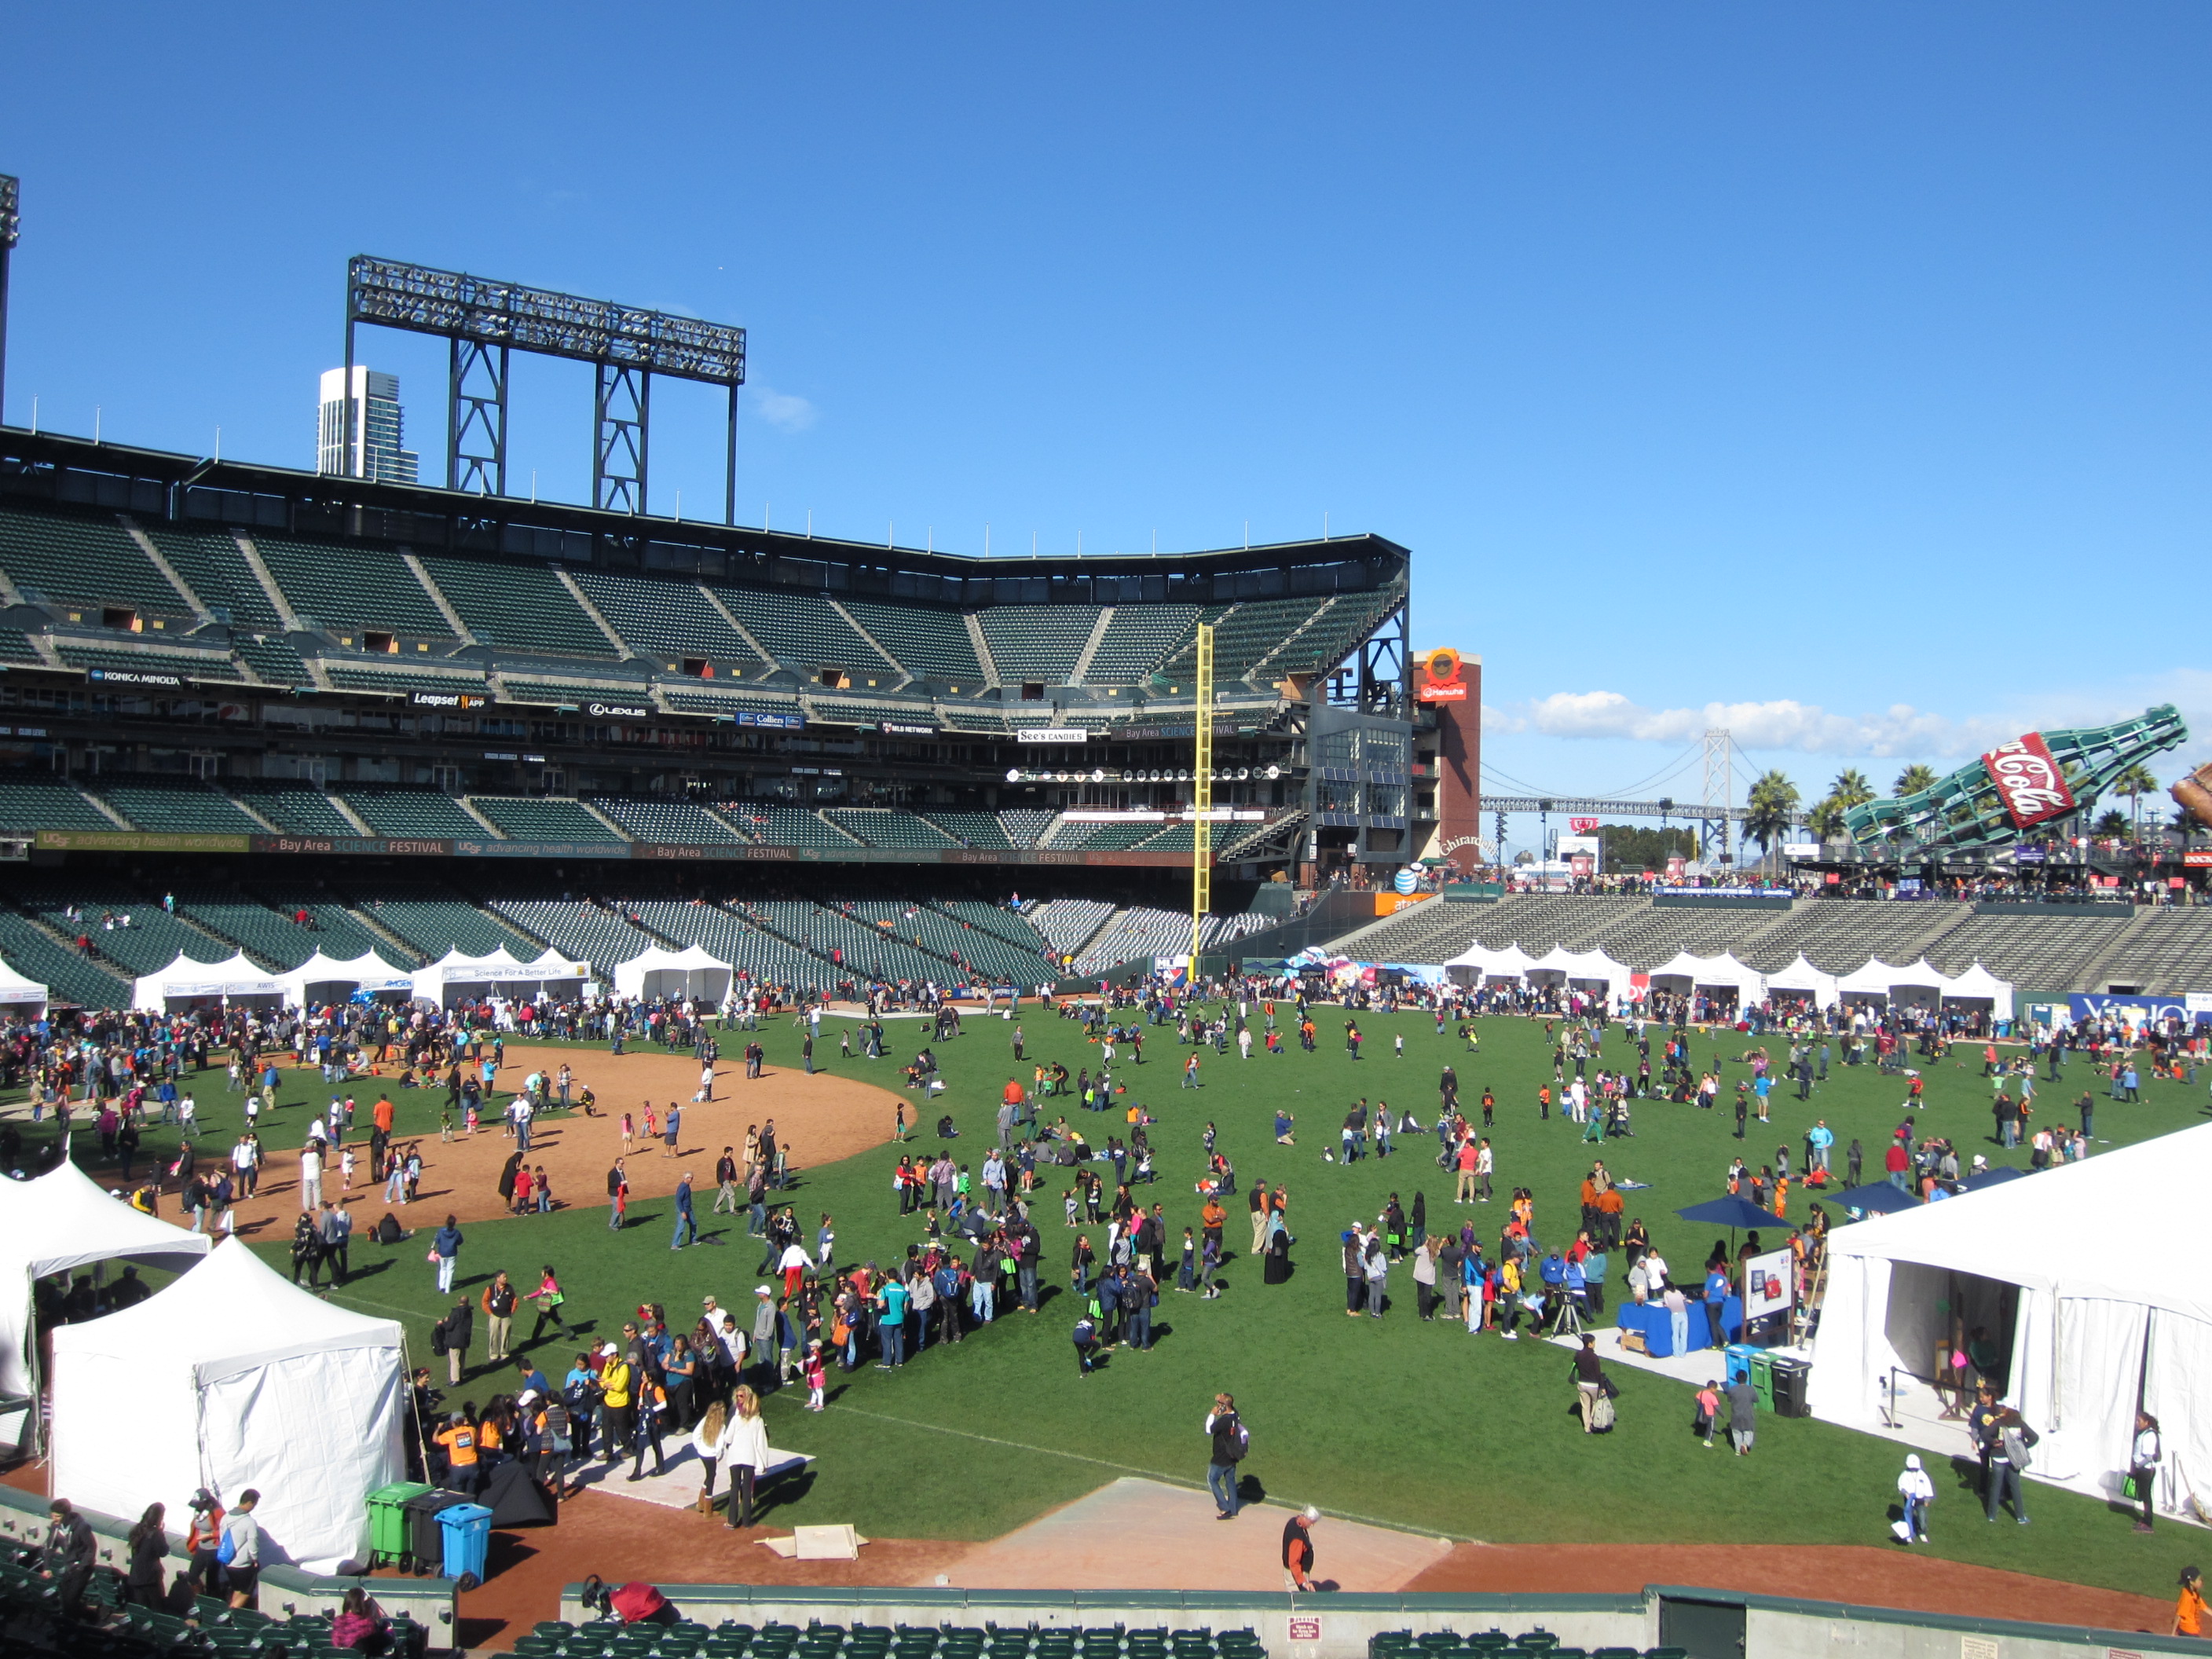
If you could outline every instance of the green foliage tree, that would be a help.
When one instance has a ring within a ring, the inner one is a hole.
[[[1655,828],[1620,823],[1608,823],[1599,826],[1603,868],[1607,873],[1664,870],[1668,856],[1695,858],[1695,838],[1688,830],[1678,828]]]
[[[1829,799],[1836,801],[1844,810],[1875,799],[1876,793],[1864,774],[1856,769],[1847,769],[1838,774],[1832,784]]]
[[[2132,838],[2132,826],[2127,815],[2114,808],[2095,819],[2091,834],[2099,838],[2126,842]]]
[[[1747,839],[1758,842],[1763,852],[1770,851],[1774,842],[1786,834],[1800,802],[1800,793],[1795,783],[1778,769],[1771,769],[1753,781],[1747,794],[1744,833]]]
[[[1901,797],[1915,794],[1931,787],[1939,781],[1939,775],[1932,767],[1921,763],[1913,763],[1902,769],[1893,782],[1893,792],[1895,796]]]
[[[2159,787],[2156,778],[2144,764],[2137,763],[2124,769],[2110,787],[2110,793],[2127,798],[2130,803],[2130,816],[2138,839],[2140,835],[2142,798],[2147,794],[2154,794]]]

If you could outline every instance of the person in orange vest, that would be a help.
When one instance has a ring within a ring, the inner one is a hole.
[[[433,1443],[444,1449],[449,1467],[446,1484],[448,1489],[474,1496],[479,1488],[480,1465],[477,1431],[461,1412],[454,1412],[450,1417],[447,1426],[433,1437]]]

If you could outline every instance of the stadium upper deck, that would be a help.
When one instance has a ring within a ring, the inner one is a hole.
[[[788,845],[831,858],[854,848],[1026,858],[1038,836],[1003,815],[1088,809],[1166,812],[1155,822],[1054,830],[1055,847],[1133,863],[1185,861],[1196,627],[1216,624],[1216,804],[1239,814],[1221,836],[1279,865],[1310,823],[1341,858],[1402,859],[1416,848],[1420,817],[1405,679],[1409,555],[1375,536],[1218,552],[987,560],[323,477],[11,431],[0,434],[0,759],[54,788],[7,790],[0,829],[437,838],[562,845]],[[437,795],[514,798],[498,811],[437,804]],[[216,786],[198,799],[147,786],[185,780]],[[714,834],[684,809],[721,806]]]

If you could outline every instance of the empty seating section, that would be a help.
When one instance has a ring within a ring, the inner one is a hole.
[[[1148,821],[1091,823],[1074,823],[1064,825],[1052,843],[1054,848],[1096,850],[1125,850],[1133,848],[1158,834],[1165,828],[1162,823]]]
[[[1171,823],[1161,828],[1135,845],[1144,850],[1190,852],[1194,848],[1194,826],[1188,823]]]
[[[1503,949],[1516,943],[1526,954],[1540,957],[1558,945],[1573,951],[1588,949],[1599,935],[1632,919],[1633,915],[1650,908],[1650,899],[1639,896],[1512,895],[1492,905],[1477,906],[1476,939],[1488,949]]]
[[[1790,911],[1747,940],[1735,954],[1748,966],[1767,974],[1790,966],[1801,952],[1819,969],[1832,974],[1849,973],[1875,958],[1896,966],[1909,966],[1941,937],[1966,920],[1969,907],[1942,901],[1885,902],[1849,899],[1825,900],[1799,898]]]
[[[392,632],[434,640],[452,639],[453,629],[398,552],[354,544],[321,544],[258,532],[252,538],[254,547],[296,615],[340,635],[357,638],[362,629]]]
[[[104,965],[57,941],[26,918],[0,908],[0,958],[34,983],[45,983],[52,1000],[92,1009],[128,1008],[133,988],[127,975]]]
[[[228,791],[283,833],[323,836],[358,837],[362,833],[319,789],[304,784],[234,781],[227,785]]]
[[[644,926],[684,946],[695,945],[757,981],[818,987],[834,984],[837,973],[818,957],[762,928],[757,923],[720,906],[703,900],[640,902],[628,907]]]
[[[862,842],[873,847],[938,849],[958,845],[957,839],[926,819],[908,811],[879,808],[832,808],[826,814],[839,827]]]
[[[1006,850],[1017,845],[999,816],[987,812],[954,812],[931,809],[926,814],[929,821],[963,846]]]
[[[376,835],[387,837],[484,839],[485,830],[453,798],[434,791],[351,789],[342,792],[345,802]]]
[[[356,956],[359,951],[330,951],[325,937],[300,924],[289,915],[281,915],[258,899],[227,886],[204,882],[179,883],[173,890],[179,913],[240,946],[252,958],[270,968],[286,971],[309,959],[319,947],[333,955]]]
[[[431,580],[476,639],[507,652],[527,650],[591,658],[614,658],[618,652],[547,565],[533,562],[492,562],[424,553],[419,560]]]
[[[757,840],[765,844],[842,848],[857,844],[857,837],[846,834],[811,810],[791,805],[755,802],[739,802],[725,808],[727,817]]]
[[[1210,915],[1205,918],[1202,930],[1204,940],[1209,948],[1225,948],[1274,924],[1279,918],[1273,915],[1257,912],[1243,912],[1224,915]]]
[[[214,789],[197,783],[112,785],[101,791],[107,803],[137,827],[154,832],[261,834],[263,827],[230,799]]]
[[[848,976],[948,984],[956,972],[948,963],[848,916],[809,902],[795,901],[760,901],[740,906],[779,934],[836,962]]]
[[[1082,951],[1074,965],[1077,972],[1087,974],[1158,956],[1188,956],[1192,943],[1192,925],[1189,913],[1133,906],[1114,917]]]
[[[42,660],[33,646],[27,635],[19,629],[0,628],[0,659],[35,665]]]
[[[356,892],[356,907],[380,926],[408,942],[432,961],[456,950],[467,956],[486,956],[503,948],[521,960],[532,960],[544,953],[542,948],[514,927],[434,884],[392,881],[365,884]]]
[[[1002,681],[1010,684],[1026,682],[1066,683],[1096,627],[1101,608],[1089,605],[994,606],[979,613],[980,624]]]
[[[1083,677],[1086,684],[1123,684],[1139,681],[1190,640],[1200,616],[1200,606],[1176,605],[1144,605],[1117,607]]]
[[[318,949],[331,959],[349,960],[371,951],[398,966],[416,966],[426,954],[382,939],[351,914],[345,905],[326,891],[277,883],[255,884],[251,893],[290,927],[303,927],[296,917],[305,912],[304,931],[312,951]]]
[[[1266,658],[1264,678],[1272,679],[1288,672],[1324,672],[1345,659],[1405,596],[1401,591],[1342,595],[1295,639],[1288,641],[1278,653]]]
[[[312,684],[312,676],[297,652],[282,638],[271,635],[233,635],[234,652],[264,682],[273,685],[294,686]]]
[[[751,668],[761,659],[695,582],[646,579],[582,570],[572,573],[579,586],[618,634],[637,652],[676,669],[686,657]]]
[[[56,602],[91,607],[123,606],[179,617],[191,614],[188,603],[113,519],[80,519],[57,514],[30,515],[0,510],[0,566],[27,598],[42,597]]]
[[[283,621],[233,538],[227,533],[159,529],[149,532],[156,547],[201,601],[238,629],[264,633],[283,631]]]
[[[112,829],[117,827],[78,791],[66,784],[36,779],[16,778],[0,781],[0,828],[13,830],[60,829]]]
[[[1202,619],[1215,625],[1215,670],[1217,679],[1238,678],[1328,601],[1326,595],[1306,598],[1246,601],[1232,607],[1210,606]],[[1192,637],[1179,648],[1166,665],[1172,673],[1188,674],[1195,666],[1195,629]]]
[[[112,669],[142,673],[174,675],[188,682],[244,683],[246,676],[228,654],[129,649],[124,647],[80,644],[65,640],[58,642],[58,654],[65,667]],[[144,687],[114,688],[130,694],[146,695]]]
[[[571,799],[472,796],[469,803],[510,839],[534,842],[623,844],[621,837],[580,803]]]
[[[1771,912],[1651,907],[1641,910],[1598,935],[1595,946],[1635,971],[1648,971],[1685,951],[1703,957],[1725,953],[1772,919]]]
[[[936,903],[935,908],[955,920],[981,931],[994,933],[1016,948],[1042,960],[1050,958],[1052,949],[1042,935],[1027,919],[1010,909],[977,901],[947,901]]]
[[[1931,964],[1947,974],[1957,975],[1978,962],[1999,979],[2010,981],[2021,991],[2040,992],[2067,990],[2132,925],[2132,916],[2045,916],[1996,915],[1972,915],[1942,937],[1926,953]]]
[[[2099,982],[2085,988],[2102,992],[2115,985],[2129,985],[2149,994],[2178,996],[2191,991],[2212,991],[2212,928],[2201,908],[2158,908],[2139,913],[2134,931],[2097,972]]]
[[[863,671],[873,669],[888,680],[893,672],[822,596],[717,586],[712,591],[761,645],[783,664],[808,673],[829,665],[860,672],[863,684],[867,676]]]
[[[1266,1659],[1265,1650],[1251,1630],[1098,1628],[973,1626],[842,1626],[811,1621],[805,1628],[770,1622],[760,1626],[727,1620],[712,1626],[691,1620],[641,1627],[606,1620],[579,1626],[548,1621],[514,1640],[513,1650],[519,1659]]]
[[[1042,952],[1042,942],[1032,933],[1027,944],[1018,945],[994,929],[977,927],[928,905],[896,901],[862,901],[845,908],[870,925],[887,922],[900,937],[1000,982],[1034,983],[1052,970]]]
[[[720,845],[737,842],[744,838],[729,824],[702,806],[689,801],[650,799],[595,798],[592,804],[637,841],[654,843]]]
[[[1478,918],[1486,907],[1431,898],[1398,912],[1368,932],[1342,944],[1345,952],[1358,960],[1434,965],[1447,963],[1470,949],[1475,941]]]
[[[590,901],[540,901],[494,900],[486,908],[566,956],[592,962],[600,971],[610,974],[614,967],[658,946],[659,942],[617,913]]]
[[[1050,811],[1036,809],[1006,809],[996,815],[1008,839],[1018,848],[1035,847],[1041,842],[1057,815]],[[942,823],[942,815],[937,815]]]
[[[796,700],[763,695],[734,695],[726,692],[663,686],[661,694],[670,708],[676,712],[728,716],[746,713],[798,715],[802,712]]]
[[[97,952],[117,969],[134,975],[150,975],[170,965],[180,954],[197,962],[219,962],[232,954],[231,949],[165,913],[157,899],[125,882],[94,875],[57,874],[21,878],[12,884],[16,902],[51,927],[66,942],[88,937]],[[78,914],[73,918],[67,913],[73,905]]]
[[[407,660],[396,656],[390,659],[390,665],[325,661],[325,672],[335,688],[404,697],[419,690],[436,694],[487,694],[487,683],[480,678],[463,678],[410,672]]]
[[[1046,941],[1054,957],[1065,957],[1080,949],[1111,917],[1115,907],[1106,902],[1079,899],[1054,899],[1025,909],[1024,915]]]
[[[1540,1628],[1513,1637],[1496,1629],[1465,1635],[1447,1630],[1415,1634],[1409,1631],[1379,1632],[1370,1638],[1367,1659],[1639,1659],[1639,1650],[1632,1646],[1602,1647],[1591,1650],[1561,1646],[1557,1636]],[[1640,1659],[1686,1659],[1686,1650],[1680,1647],[1656,1647],[1642,1650]]]
[[[968,689],[982,680],[982,672],[961,613],[926,607],[895,605],[844,599],[843,607],[911,676],[944,681]]]

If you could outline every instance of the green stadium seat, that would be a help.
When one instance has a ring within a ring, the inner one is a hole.
[[[101,607],[126,606],[167,617],[185,617],[191,614],[189,604],[112,517],[76,517],[57,513],[26,514],[0,509],[0,564],[27,599],[42,598],[58,607],[80,606],[95,624]]]
[[[371,629],[405,635],[418,641],[452,641],[454,630],[397,550],[356,544],[325,544],[256,532],[251,540],[295,615],[322,627],[350,646]]]
[[[536,562],[480,560],[426,553],[419,559],[431,580],[475,637],[507,653],[526,650],[591,658],[613,659],[620,653],[546,564]]]

